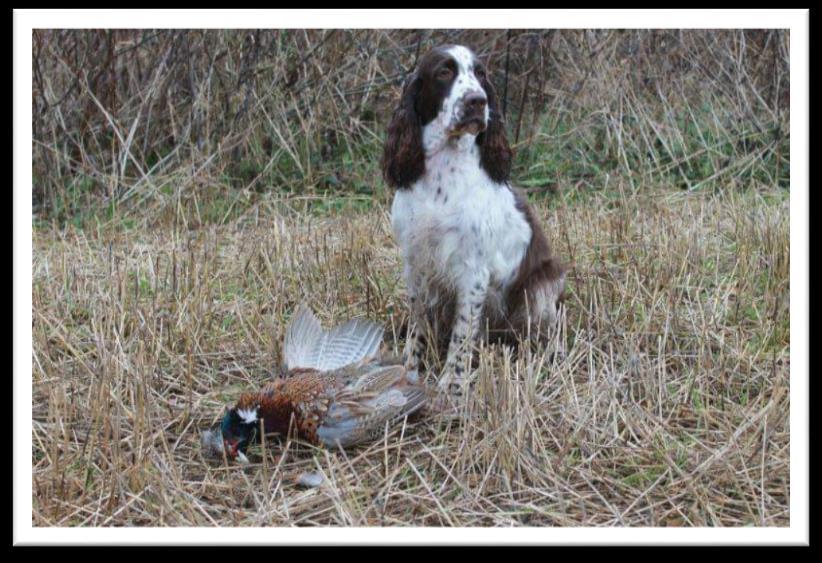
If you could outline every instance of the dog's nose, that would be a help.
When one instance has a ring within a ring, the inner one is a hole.
[[[473,92],[466,95],[464,102],[466,110],[474,110],[478,111],[484,109],[487,102],[487,99],[484,93],[478,92]]]

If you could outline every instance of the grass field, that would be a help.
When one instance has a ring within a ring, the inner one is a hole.
[[[35,32],[33,288],[32,523],[36,526],[254,526],[267,525],[592,526],[789,526],[789,108],[785,108],[787,32],[628,32],[486,33],[438,31],[422,40],[409,31],[280,33],[100,34],[80,31]],[[413,64],[415,51],[438,42],[467,42],[493,61],[508,107],[508,130],[516,152],[514,181],[525,188],[559,256],[573,265],[559,334],[565,357],[548,357],[544,350],[479,349],[476,387],[459,415],[416,418],[367,447],[331,453],[283,437],[251,450],[251,465],[239,466],[203,456],[199,436],[241,392],[266,382],[278,364],[284,328],[297,303],[308,303],[326,325],[362,315],[385,324],[387,350],[401,351],[408,316],[399,255],[387,218],[391,197],[377,175],[384,124],[399,93],[400,66]],[[296,480],[306,470],[323,474],[322,486],[303,489]],[[109,53],[95,68],[94,49]]]
[[[788,525],[789,494],[789,302],[787,198],[777,191],[720,196],[664,191],[633,195],[616,189],[610,196],[541,200],[538,209],[561,254],[575,262],[561,335],[568,354],[553,363],[537,352],[515,357],[500,349],[481,350],[477,387],[463,418],[423,419],[386,435],[378,444],[343,454],[324,452],[287,439],[270,444],[250,466],[226,466],[202,456],[198,437],[239,393],[271,377],[288,314],[304,299],[326,323],[362,314],[386,324],[390,348],[407,319],[399,264],[384,207],[318,216],[290,209],[287,201],[267,209],[253,208],[232,223],[182,233],[171,228],[36,232],[34,244],[34,347],[33,468],[35,525],[681,525]],[[303,490],[293,481],[304,470],[323,472],[327,482],[318,489]]]

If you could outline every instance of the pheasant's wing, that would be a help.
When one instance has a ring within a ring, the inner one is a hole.
[[[386,424],[391,425],[422,408],[428,399],[425,390],[420,386],[408,384],[405,377],[405,367],[396,366],[373,366],[356,381],[337,394],[330,405],[322,423],[317,431],[318,438],[328,447],[346,447],[376,438],[384,431]]]
[[[324,330],[310,309],[304,305],[300,305],[287,329],[284,346],[285,369],[308,368],[324,371],[334,370],[370,358],[376,354],[382,341],[383,329],[380,325],[366,319],[355,319],[328,330]]]
[[[321,375],[327,383],[333,381],[332,389],[336,399],[346,397],[361,396],[365,394],[373,394],[381,389],[394,385],[409,383],[415,384],[419,381],[409,374],[403,363],[402,359],[386,358],[381,358],[364,361],[326,372],[322,372]]]

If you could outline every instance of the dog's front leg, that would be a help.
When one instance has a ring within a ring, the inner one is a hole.
[[[464,278],[457,289],[457,301],[451,337],[445,366],[439,382],[440,388],[455,392],[461,391],[466,381],[467,373],[470,369],[473,352],[473,344],[478,335],[484,303],[486,299],[489,283],[489,274],[486,269],[471,270]]]
[[[425,305],[423,301],[423,287],[421,282],[409,267],[406,259],[403,273],[407,288],[410,308],[410,315],[406,343],[403,356],[406,369],[410,372],[417,372],[420,368],[420,362],[427,345],[427,341],[425,332],[426,326],[426,318]]]
[[[426,319],[424,305],[416,294],[409,295],[410,307],[410,316],[405,349],[403,354],[405,367],[410,371],[418,371],[420,368],[420,360],[426,348],[427,342],[425,331],[425,321]]]

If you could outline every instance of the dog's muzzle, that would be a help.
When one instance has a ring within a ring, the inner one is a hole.
[[[486,114],[487,102],[487,98],[483,92],[473,92],[466,95],[462,101],[460,115],[459,119],[454,129],[454,135],[457,136],[467,133],[476,135],[485,130],[487,126],[487,118]]]

